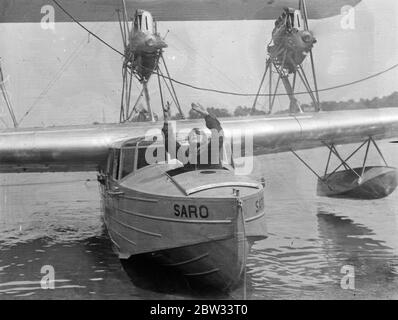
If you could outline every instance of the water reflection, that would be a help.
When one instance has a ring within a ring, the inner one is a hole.
[[[9,298],[27,297],[45,299],[58,299],[123,298],[138,298],[138,294],[130,284],[128,278],[123,271],[117,258],[112,252],[109,240],[104,233],[78,241],[55,243],[52,238],[45,237],[7,247],[2,245],[0,265],[0,299]],[[43,265],[51,265],[55,271],[55,290],[43,290],[40,285],[40,281],[43,276],[40,272]]]
[[[317,215],[319,235],[322,245],[324,255],[329,264],[332,269],[340,270],[342,266],[347,265],[355,266],[356,284],[357,289],[362,290],[366,290],[376,285],[382,286],[389,282],[396,281],[397,275],[398,258],[394,253],[393,249],[385,244],[385,242],[377,239],[377,235],[369,227],[358,224],[349,218],[328,213],[320,209]]]
[[[356,223],[352,219],[333,213],[329,213],[323,207],[316,212],[317,227],[319,235],[316,239],[302,235],[295,238],[286,236],[275,240],[272,247],[254,250],[250,257],[248,267],[251,281],[250,294],[252,299],[276,298],[289,299],[306,299],[321,298],[332,299],[339,298],[346,299],[376,297],[380,294],[384,297],[396,297],[398,280],[397,268],[398,264],[398,259],[393,250],[382,241],[377,239],[377,235],[369,227]],[[354,291],[346,291],[341,288],[340,283],[343,276],[341,272],[342,267],[347,265],[354,266],[356,287]],[[296,229],[295,234],[301,234]],[[296,226],[300,228],[304,226]]]
[[[104,227],[98,235],[76,241],[64,242],[59,242],[50,237],[39,238],[22,243],[7,245],[3,242],[0,247],[0,299],[13,299],[17,298],[36,299],[139,299],[216,298],[220,299],[234,297],[215,291],[205,291],[190,287],[183,277],[171,269],[163,268],[146,259],[131,259],[127,261],[120,261],[111,248],[111,244]],[[41,278],[45,275],[40,273],[44,265],[51,265],[55,271],[55,290],[43,290],[40,284]],[[58,232],[70,232],[67,230],[58,230]]]

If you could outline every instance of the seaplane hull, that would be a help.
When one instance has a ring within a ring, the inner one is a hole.
[[[154,263],[179,272],[194,287],[211,287],[221,290],[227,290],[239,283],[245,267],[247,256],[254,241],[267,238],[264,209],[263,186],[247,178],[234,176],[233,172],[226,170],[209,170],[185,172],[173,177],[168,177],[161,168],[151,166],[117,183],[111,183],[102,187],[104,210],[104,221],[115,250],[121,260],[148,258]],[[175,187],[177,183],[186,191],[185,195]],[[235,196],[238,189],[239,197]]]

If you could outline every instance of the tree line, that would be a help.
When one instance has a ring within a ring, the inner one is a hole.
[[[345,101],[327,101],[321,102],[321,109],[324,111],[332,111],[349,110],[362,109],[389,108],[398,107],[398,92],[396,92],[384,97],[376,97],[372,99],[361,99],[356,101],[352,99]],[[267,115],[266,111],[257,109],[253,111],[251,107],[243,106],[241,105],[232,110],[228,110],[227,108],[219,108],[211,107],[207,108],[208,112],[209,112],[220,118],[227,117],[246,117],[252,115]],[[190,110],[186,118],[193,119],[202,118],[199,114],[192,110]],[[304,112],[314,111],[314,106],[311,104],[302,104],[301,106]],[[273,114],[285,114],[290,113],[288,109],[276,112]],[[177,114],[172,117],[175,120],[181,119],[181,114]]]

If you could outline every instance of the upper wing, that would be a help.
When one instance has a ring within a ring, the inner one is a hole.
[[[246,144],[242,144],[250,153],[250,145],[253,141],[253,155],[283,152],[291,150],[307,149],[321,146],[325,143],[344,144],[365,141],[369,136],[375,139],[382,139],[398,137],[398,108],[379,109],[327,112],[297,116],[261,118],[233,119],[224,119],[222,123],[226,136],[234,137],[234,141],[245,138]],[[90,171],[95,171],[105,163],[109,148],[117,141],[133,138],[144,137],[150,128],[162,128],[162,123],[143,123],[145,124],[104,125],[81,127],[65,127],[42,129],[7,130],[0,133],[0,172]],[[177,132],[184,129],[185,133],[194,127],[204,127],[204,120],[182,121],[177,123]]]
[[[298,0],[126,0],[128,10],[142,9],[150,11],[157,20],[170,21],[213,20],[251,20],[276,19],[281,13],[281,9],[285,7],[298,7]],[[52,5],[55,10],[55,22],[67,22],[71,20],[50,0],[0,0],[0,23],[15,22],[40,22],[46,11],[41,9],[47,5]],[[57,0],[67,11],[79,21],[117,21],[115,10],[121,8],[121,0]],[[361,0],[336,0],[332,1],[318,0],[307,0],[309,19],[318,19],[340,14],[342,6],[358,4]]]

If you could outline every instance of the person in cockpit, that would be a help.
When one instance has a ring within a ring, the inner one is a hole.
[[[218,119],[207,111],[203,106],[198,103],[192,103],[192,109],[202,115],[205,119],[206,127],[212,132],[211,137],[209,140],[206,134],[196,127],[192,129],[188,136],[189,148],[184,155],[189,159],[184,167],[189,170],[209,168],[218,168],[222,167],[222,160],[224,137],[223,129]],[[170,151],[169,143],[174,143],[175,147],[175,154],[178,155],[178,152],[182,146],[176,139],[175,133],[169,131],[169,126],[166,118],[162,130],[164,137],[166,153]],[[193,150],[196,151],[193,155],[188,153]]]

